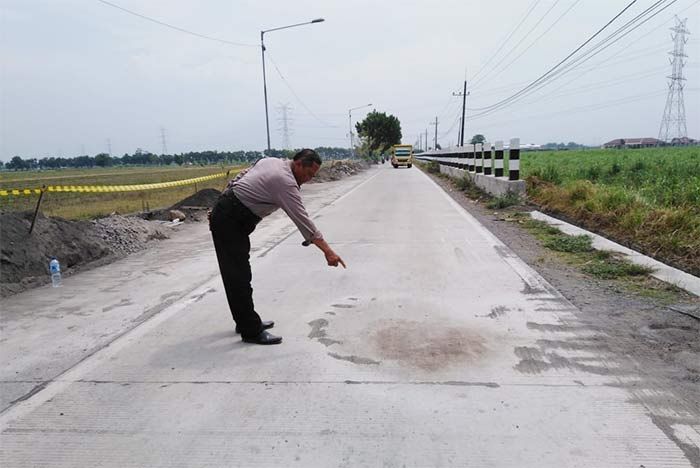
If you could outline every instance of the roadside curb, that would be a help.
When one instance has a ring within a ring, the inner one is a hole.
[[[592,239],[593,247],[599,250],[608,250],[624,254],[630,262],[639,265],[653,268],[652,276],[660,280],[677,286],[697,296],[700,296],[700,278],[694,276],[672,267],[607,239],[601,236],[535,210],[530,213],[532,218],[541,221],[558,228],[563,232],[570,235],[589,235]]]

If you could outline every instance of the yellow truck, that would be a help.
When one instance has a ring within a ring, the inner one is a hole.
[[[413,149],[412,145],[393,145],[391,149],[391,163],[394,168],[398,168],[400,166],[407,166],[407,168],[411,168],[413,163]]]

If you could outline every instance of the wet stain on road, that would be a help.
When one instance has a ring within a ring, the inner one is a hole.
[[[196,295],[190,296],[190,299],[194,299],[194,303],[201,301],[206,295],[217,291],[213,288],[208,288],[207,290],[202,293],[198,295]]]
[[[129,299],[121,299],[120,303],[113,304],[103,308],[101,312],[108,312],[116,308],[128,306],[133,304],[133,302]]]
[[[327,334],[324,328],[328,326],[328,321],[325,319],[317,319],[307,323],[312,329],[308,336],[308,337],[312,339],[316,339],[326,337]]]
[[[160,300],[163,301],[173,297],[178,297],[182,295],[183,293],[180,291],[176,291],[168,293],[167,293],[160,296]]]
[[[437,370],[456,363],[477,362],[487,351],[484,338],[470,329],[458,327],[447,327],[437,323],[430,323],[401,320],[396,320],[373,333],[370,338],[378,353],[381,358],[395,360],[404,365],[419,368],[425,370]]]
[[[504,306],[496,306],[491,309],[491,313],[482,316],[480,317],[485,317],[493,319],[497,319],[500,316],[505,314],[510,310],[508,307]]]
[[[553,324],[545,324],[534,322],[527,322],[526,325],[528,329],[540,331],[545,332],[550,332],[554,333],[558,332],[571,333],[591,331],[598,331],[593,327],[582,325]]]
[[[593,374],[600,375],[613,375],[620,372],[603,365],[592,365],[584,363],[587,359],[568,358],[560,355],[555,352],[547,352],[539,348],[523,346],[514,348],[514,352],[521,361],[513,368],[521,373],[530,374],[538,374],[549,370],[564,369],[574,369]]]
[[[327,347],[332,345],[335,344],[341,344],[344,342],[328,338],[319,338],[318,341]]]
[[[344,356],[334,353],[329,352],[328,355],[335,359],[347,361],[354,363],[352,364],[369,365],[379,365],[381,362],[366,358],[352,355],[348,356]]]

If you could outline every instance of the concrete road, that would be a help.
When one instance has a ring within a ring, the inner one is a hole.
[[[191,225],[174,238],[114,264],[65,279],[63,289],[41,288],[2,301],[0,461],[3,467],[175,467],[284,466],[631,467],[698,467],[700,419],[695,403],[684,401],[636,368],[633,356],[624,356],[596,345],[605,330],[578,321],[574,307],[416,168],[395,170],[386,165],[338,182],[306,186],[302,190],[322,232],[349,266],[347,270],[328,268],[319,250],[300,247],[301,237],[281,213],[265,220],[254,235],[252,258],[256,307],[264,319],[274,319],[284,344],[270,347],[245,344],[234,334],[206,225]]]

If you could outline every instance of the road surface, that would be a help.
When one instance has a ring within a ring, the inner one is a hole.
[[[698,467],[700,417],[695,402],[685,401],[635,368],[634,356],[620,355],[598,344],[605,330],[576,320],[576,308],[417,169],[398,169],[385,165],[337,182],[304,186],[303,195],[322,233],[348,265],[348,270],[328,268],[319,249],[300,247],[301,237],[283,213],[264,220],[253,236],[252,260],[256,308],[264,318],[277,321],[273,332],[285,338],[280,346],[243,344],[233,330],[206,225],[187,225],[182,232],[148,250],[112,264],[65,279],[62,289],[43,287],[3,300],[0,381],[0,463],[5,467],[96,467],[311,466],[600,467]]]

